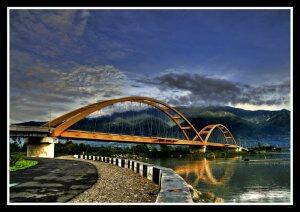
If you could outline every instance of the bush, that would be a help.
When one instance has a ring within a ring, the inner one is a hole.
[[[64,143],[59,143],[55,145],[55,155],[58,156],[63,155],[86,154],[91,154],[104,156],[108,157],[112,156],[123,155],[129,156],[130,155],[137,155],[143,157],[153,158],[174,157],[181,157],[185,155],[189,154],[189,148],[182,147],[178,147],[174,148],[167,145],[160,145],[160,151],[154,146],[150,146],[150,148],[145,144],[138,144],[134,146],[125,148],[106,146],[94,147],[87,144],[82,143],[76,144],[78,143],[72,143],[72,141],[68,141]]]
[[[132,153],[137,155],[140,154],[144,155],[148,153],[149,151],[149,149],[147,145],[145,144],[139,145],[141,144],[134,146],[132,148]]]
[[[22,160],[24,159],[16,161],[14,165],[10,167],[10,170],[11,172],[19,170],[28,168],[36,165],[38,162],[34,160]]]
[[[27,147],[27,144],[25,143],[22,144],[21,140],[19,139],[15,139],[17,140],[13,140],[13,142],[10,142],[10,152],[12,153],[21,152],[25,152]]]
[[[10,157],[10,166],[11,166],[15,165],[17,161],[19,161],[24,160],[25,156],[24,153],[13,153],[15,154],[11,154]]]

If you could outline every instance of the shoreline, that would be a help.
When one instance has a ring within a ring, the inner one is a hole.
[[[84,191],[80,194],[70,200],[69,203],[154,203],[156,199],[157,195],[159,191],[159,186],[155,184],[151,181],[127,169],[123,169],[117,166],[107,163],[96,161],[88,160],[88,162],[94,165],[98,171],[98,175],[99,177],[96,183],[90,188]],[[72,156],[61,156],[56,159],[81,160],[75,158]]]
[[[157,193],[158,194],[155,203],[160,202],[164,202],[166,199],[166,202],[174,202],[174,195],[168,192],[180,192],[175,194],[175,198],[181,196],[181,200],[188,203],[224,203],[224,199],[215,195],[214,193],[210,191],[202,193],[184,180],[184,179],[177,174],[180,180],[177,182],[173,182],[169,183],[169,181],[174,181],[170,179],[171,175],[168,169],[175,173],[177,173],[173,169],[162,167],[159,169],[164,170],[161,176],[162,183],[160,183],[159,189]],[[124,168],[125,166],[119,165],[123,162],[116,160],[116,165],[115,163],[115,158],[100,157],[87,155],[86,156],[75,157],[78,158],[85,159],[92,162],[92,164],[97,164],[96,160],[97,161],[104,161],[108,162],[109,158],[109,164],[113,164],[120,167]],[[77,202],[76,196],[75,198],[69,202]],[[89,195],[90,191],[87,190],[84,192]],[[139,168],[141,166],[137,160]],[[129,169],[133,172],[133,167]],[[188,195],[184,194],[186,192],[190,193]],[[136,172],[140,174],[142,172],[138,171]],[[83,198],[78,195],[79,199]],[[142,176],[145,177],[144,173]],[[126,165],[128,163],[125,161]],[[142,169],[143,173],[145,171]],[[145,169],[148,170],[148,168]],[[151,165],[153,164],[148,164]]]

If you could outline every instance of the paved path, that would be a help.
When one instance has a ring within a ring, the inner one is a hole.
[[[155,202],[159,191],[159,186],[155,184],[150,180],[141,176],[130,169],[122,168],[118,166],[108,163],[98,161],[88,160],[91,163],[97,168],[99,177],[98,181],[90,188],[85,191],[74,198],[69,202],[74,203],[128,203]],[[83,161],[83,159],[76,159],[72,156],[63,156],[59,158],[74,160],[79,161]]]
[[[10,202],[67,202],[75,196],[92,186],[98,180],[98,172],[94,165],[90,163],[81,161],[69,160],[46,159],[34,158],[40,162],[34,167],[28,169],[10,173]]]

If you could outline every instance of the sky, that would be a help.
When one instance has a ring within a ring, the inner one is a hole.
[[[212,105],[229,106],[252,110],[264,109],[271,110],[290,109],[290,10],[240,10],[236,9],[224,10],[159,10],[129,10],[45,9],[11,9],[10,13],[9,32],[10,122],[20,122],[34,120],[49,121],[49,110],[54,118],[82,106],[107,99],[136,95],[156,98],[175,106],[205,106]]]

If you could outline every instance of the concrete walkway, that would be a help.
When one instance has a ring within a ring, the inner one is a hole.
[[[98,173],[96,168],[91,164],[86,162],[80,161],[63,160],[40,158],[34,158],[40,162],[34,167],[28,169],[10,173],[10,202],[67,202],[75,196],[92,186],[98,180]]]

